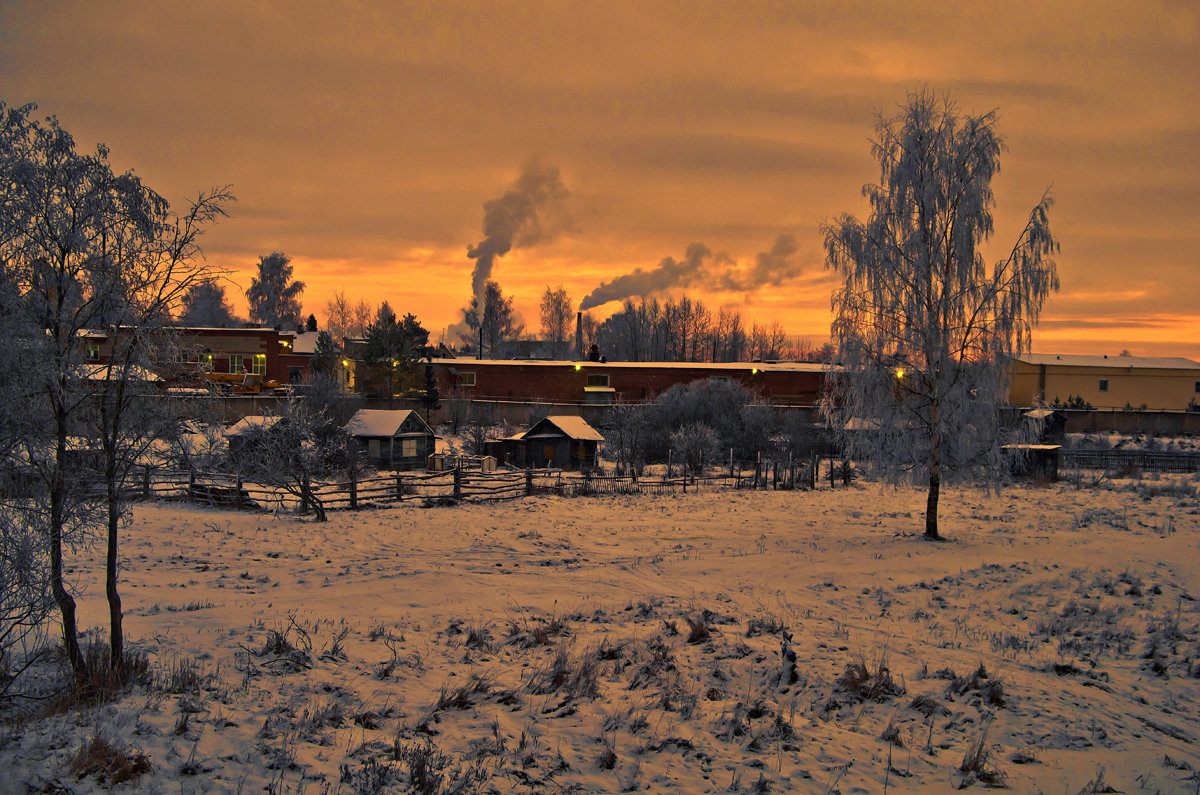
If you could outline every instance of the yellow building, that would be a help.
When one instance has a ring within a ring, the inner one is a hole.
[[[1190,404],[1200,404],[1200,363],[1181,357],[1152,357],[1046,354],[1031,354],[1018,355],[1011,360],[1009,402],[1014,405],[1030,406],[1040,402],[1051,403],[1078,396],[1097,409],[1118,409],[1129,406],[1151,410],[1186,410]]]

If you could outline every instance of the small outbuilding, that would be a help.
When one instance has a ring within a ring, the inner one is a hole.
[[[1003,451],[1009,456],[1011,473],[1016,477],[1021,477],[1052,481],[1058,481],[1059,456],[1062,445],[1042,444],[1011,444],[1002,446]]]
[[[597,460],[599,446],[604,440],[603,436],[581,417],[569,415],[553,415],[544,418],[534,424],[527,430],[499,441],[504,463],[515,466],[540,468],[556,467],[568,470],[578,470],[594,466]]]
[[[243,418],[228,428],[225,432],[229,457],[235,461],[252,452],[252,447],[257,443],[270,438],[271,432],[283,429],[287,421],[284,417],[277,415],[252,415]]]
[[[1022,418],[1031,432],[1031,436],[1035,437],[1040,444],[1060,444],[1064,441],[1067,418],[1063,412],[1048,408],[1038,408],[1023,413]]]
[[[368,462],[380,469],[420,469],[425,467],[428,457],[436,452],[436,434],[417,412],[410,410],[393,410],[361,409],[353,416],[346,426],[347,432],[358,441]]]

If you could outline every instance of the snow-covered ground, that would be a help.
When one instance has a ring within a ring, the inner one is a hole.
[[[126,631],[164,673],[157,688],[137,689],[113,705],[24,721],[0,729],[0,791],[89,791],[103,788],[93,776],[77,782],[66,768],[93,735],[149,757],[152,769],[122,789],[152,792],[620,792],[943,792],[953,786],[1004,780],[1014,792],[1130,792],[1195,793],[1200,759],[1200,506],[1193,486],[1156,494],[1055,486],[1008,489],[996,498],[968,489],[942,492],[944,544],[920,541],[924,493],[869,484],[812,492],[703,492],[672,497],[550,498],[428,509],[416,506],[332,515],[330,523],[165,503],[137,506],[122,548]],[[100,567],[89,560],[76,565],[83,627],[101,627],[106,616]],[[974,745],[976,773],[958,771]]]

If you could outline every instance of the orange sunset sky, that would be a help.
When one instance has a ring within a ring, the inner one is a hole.
[[[483,203],[505,194],[530,162],[557,169],[568,196],[538,235],[525,235],[491,272],[536,331],[538,301],[547,284],[563,284],[576,302],[606,282],[702,244],[712,253],[706,273],[726,273],[687,285],[688,294],[820,341],[828,336],[831,280],[825,269],[820,224],[844,212],[865,215],[861,186],[879,175],[868,146],[877,109],[891,116],[910,91],[948,92],[963,111],[999,110],[1008,150],[1001,159],[992,260],[1013,242],[1030,208],[1052,187],[1061,291],[1046,304],[1033,349],[1048,352],[1200,356],[1200,5],[1194,0],[1006,3],[920,2],[446,2],[337,4],[330,2],[0,2],[0,97],[12,106],[36,101],[39,115],[56,114],[84,150],[106,142],[115,168],[132,169],[178,207],[202,188],[231,183],[239,202],[203,240],[210,262],[230,270],[229,293],[239,311],[258,256],[277,250],[291,255],[307,312],[321,316],[332,290],[416,314],[437,339],[471,295],[470,247],[483,240]],[[797,242],[776,279],[749,279],[758,253],[769,251],[783,234]],[[618,307],[606,302],[592,311],[601,319]]]

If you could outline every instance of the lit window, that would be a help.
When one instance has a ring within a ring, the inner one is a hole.
[[[417,439],[413,438],[406,438],[401,440],[402,457],[409,458],[415,457],[418,455],[417,448]]]
[[[100,354],[100,350],[99,345],[92,343],[88,343],[86,351],[86,357],[88,361],[98,361]]]
[[[1099,379],[1099,391],[1105,393],[1109,391],[1109,379]]]
[[[266,354],[254,354],[252,373],[262,375],[266,374]]]
[[[460,372],[460,385],[472,387],[476,385],[476,374],[473,372]]]
[[[602,374],[588,374],[587,379],[587,387],[609,387],[609,374],[604,373]]]

